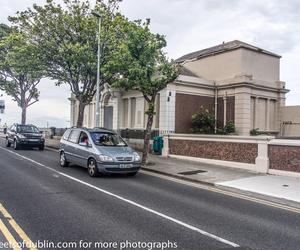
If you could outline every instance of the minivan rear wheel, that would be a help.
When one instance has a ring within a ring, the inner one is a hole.
[[[63,167],[68,167],[69,163],[66,159],[65,154],[66,153],[62,152],[60,154],[60,166]]]
[[[97,163],[94,159],[90,159],[88,162],[88,173],[91,177],[95,177],[98,176],[99,173],[97,167]]]

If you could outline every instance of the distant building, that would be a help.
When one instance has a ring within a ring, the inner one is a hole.
[[[280,133],[281,110],[285,105],[285,95],[288,91],[285,87],[285,82],[280,80],[280,60],[281,56],[237,40],[194,52],[180,57],[176,61],[181,67],[181,75],[158,94],[156,102],[156,114],[153,125],[154,134],[171,132],[180,133],[191,133],[191,116],[203,106],[216,114],[219,126],[223,126],[229,121],[234,121],[238,135],[249,135],[250,129],[257,128],[261,131]],[[125,92],[119,91],[109,92],[107,89],[102,95],[101,102],[101,120],[102,126],[121,131],[124,136],[124,131],[132,137],[138,139],[143,137],[143,133],[146,123],[146,117],[144,113],[147,105],[140,92],[134,91]],[[84,126],[93,128],[95,121],[95,101],[86,107],[84,118]],[[76,125],[78,104],[72,98],[71,101],[71,124]]]

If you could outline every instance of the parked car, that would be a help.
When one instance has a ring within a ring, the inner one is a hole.
[[[102,128],[87,129],[83,128],[74,128],[66,130],[60,142],[60,164],[62,167],[66,167],[71,163],[87,168],[88,173],[92,178],[99,174],[114,173],[120,173],[132,176],[136,175],[141,166],[141,159],[138,153],[133,150],[119,135],[112,131]]]
[[[36,126],[30,124],[26,125],[17,124],[13,124],[7,131],[6,138],[6,146],[9,147],[12,145],[16,151],[22,147],[26,147],[37,148],[42,151],[43,149],[44,151],[45,140],[42,134]]]

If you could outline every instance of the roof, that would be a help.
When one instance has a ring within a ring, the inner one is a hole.
[[[198,77],[197,75],[185,67],[184,66],[180,66],[179,73],[180,71],[180,75],[188,76],[193,77]]]
[[[222,53],[242,48],[262,53],[279,58],[281,58],[281,56],[263,49],[257,47],[238,40],[234,40],[226,43],[219,44],[219,45],[208,48],[190,53],[183,56],[175,60],[178,64],[187,60],[198,59],[204,57],[210,56],[216,54]]]

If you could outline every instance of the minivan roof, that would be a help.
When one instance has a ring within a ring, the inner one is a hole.
[[[102,127],[96,128],[87,128],[83,127],[81,128],[73,127],[69,129],[78,129],[85,130],[89,132],[95,132],[110,133],[114,133],[114,134],[116,133],[112,130],[107,129]]]

